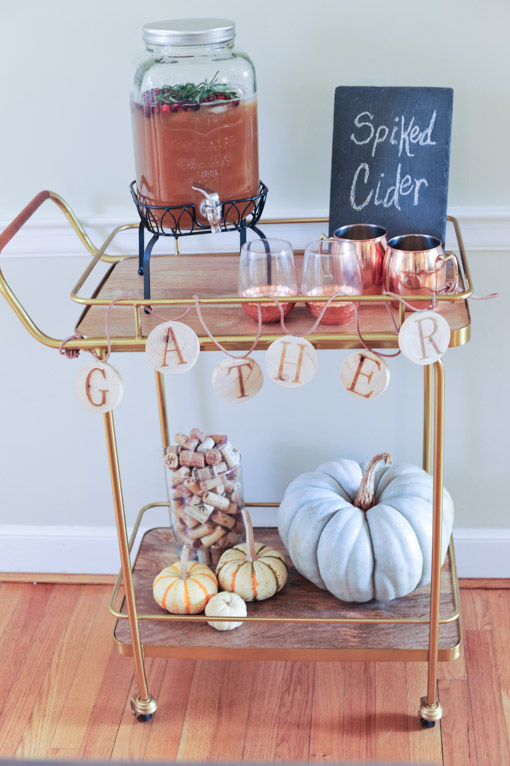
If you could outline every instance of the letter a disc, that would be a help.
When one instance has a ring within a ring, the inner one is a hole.
[[[109,412],[121,401],[124,388],[122,379],[118,371],[111,365],[101,361],[97,361],[86,365],[79,370],[74,382],[74,389],[75,395],[80,405],[89,411],[99,413]]]
[[[270,378],[279,385],[290,388],[299,387],[309,382],[316,373],[318,365],[317,354],[312,344],[304,338],[288,335],[277,338],[268,348],[265,357],[265,367]]]
[[[448,349],[451,334],[449,325],[446,319],[438,313],[431,311],[421,311],[412,314],[404,321],[398,335],[398,344],[403,355],[412,362],[422,365],[432,364],[441,358]]]
[[[199,356],[200,348],[198,337],[192,329],[183,323],[174,321],[168,321],[158,325],[152,330],[147,339],[145,353],[150,364],[157,370],[165,374],[177,375],[187,372],[194,366]]]
[[[383,393],[387,387],[390,379],[389,369],[384,359],[373,353],[363,350],[350,353],[344,360],[341,366],[340,373],[341,383],[348,393],[359,399],[374,399]]]
[[[231,403],[243,402],[254,397],[261,390],[263,383],[263,373],[257,362],[250,358],[239,359],[227,358],[218,364],[213,372],[212,383],[215,392],[219,398]]]

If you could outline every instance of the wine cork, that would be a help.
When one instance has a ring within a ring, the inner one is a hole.
[[[235,519],[231,516],[218,509],[216,509],[211,515],[211,520],[220,525],[228,529],[232,529],[236,523]]]
[[[202,523],[206,522],[209,518],[211,514],[214,510],[214,507],[203,502],[202,500],[195,496],[189,505],[187,511],[188,515]]]
[[[238,512],[238,507],[236,503],[230,503],[229,507],[228,509],[224,509],[224,513],[225,512],[231,515],[236,515]]]
[[[183,449],[186,450],[195,451],[200,443],[198,439],[194,437],[190,436],[182,445]]]
[[[237,531],[232,531],[227,534],[228,543],[231,544],[236,543],[238,539],[238,535]]]
[[[179,459],[174,447],[170,446],[166,446],[164,450],[164,462],[167,467],[171,469],[175,469],[179,467]]]
[[[179,524],[187,529],[192,529],[199,526],[199,522],[192,518],[184,511],[178,514],[178,518]]]
[[[203,453],[205,453],[213,448],[214,448],[214,442],[211,437],[207,437],[199,446],[196,450]]]
[[[234,490],[235,486],[234,482],[229,479],[222,477],[222,481],[224,490],[227,494],[231,494]]]
[[[206,491],[203,496],[204,501],[218,509],[222,510],[226,510],[230,506],[230,502],[228,498],[222,495],[217,494],[211,491]]]
[[[212,533],[205,536],[201,538],[201,542],[204,547],[209,547],[219,540],[224,534],[224,530],[221,526],[217,526]]]
[[[223,434],[211,434],[210,436],[213,440],[216,445],[222,445],[227,443],[228,439],[227,435]]]
[[[195,495],[200,496],[204,495],[204,490],[200,488],[199,484],[193,479],[193,478],[189,477],[183,480],[184,486],[191,492]]]
[[[177,433],[174,438],[175,442],[179,445],[181,445],[189,438],[188,435],[181,433]]]
[[[232,502],[242,506],[244,507],[244,500],[240,493],[237,491],[235,491],[231,493],[231,498]]]
[[[214,448],[206,451],[205,454],[205,460],[208,465],[217,465],[222,462],[222,458],[221,454],[219,450]]]
[[[219,446],[219,449],[228,469],[231,469],[238,465],[240,458],[239,453],[236,453],[236,451],[228,441],[225,445]]]
[[[181,465],[200,469],[204,469],[205,461],[204,455],[199,453],[188,450],[182,450],[179,456],[179,461]]]
[[[170,482],[172,487],[176,486],[184,481],[185,478],[190,476],[191,470],[186,467],[181,467],[176,470],[171,472],[170,477]]]
[[[188,532],[188,536],[192,539],[197,539],[203,537],[212,533],[215,529],[215,525],[208,521],[196,527]]]
[[[193,497],[192,493],[189,490],[183,483],[177,485],[172,489],[172,493],[173,497],[178,498],[189,498]]]
[[[200,480],[199,485],[202,490],[211,490],[217,493],[217,494],[221,494],[225,491],[223,486],[220,482],[219,476],[211,479]]]
[[[200,443],[203,443],[206,438],[206,434],[204,432],[197,428],[192,428],[189,435],[198,439]]]
[[[216,477],[218,472],[216,466],[201,466],[203,467],[196,467],[193,472],[193,476],[200,481],[201,480],[211,479]],[[205,456],[199,453],[195,453],[200,456],[204,462],[205,465]]]
[[[221,548],[225,548],[229,545],[228,534],[225,534],[217,540],[216,545]]]

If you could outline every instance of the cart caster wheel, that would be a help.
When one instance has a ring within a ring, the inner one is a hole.
[[[157,708],[157,702],[155,698],[150,695],[145,699],[141,699],[138,694],[130,698],[130,705],[132,714],[136,717],[138,721],[145,722],[152,718]]]
[[[153,714],[140,714],[136,716],[137,720],[141,722],[145,722],[150,720],[153,718]]]
[[[427,703],[427,696],[420,699],[421,704],[418,713],[422,728],[434,728],[436,721],[440,720],[442,716],[442,707],[438,701],[431,705]]]

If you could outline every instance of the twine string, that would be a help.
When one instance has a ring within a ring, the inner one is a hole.
[[[258,312],[258,321],[257,334],[251,347],[244,355],[236,355],[227,350],[223,345],[218,342],[209,329],[204,319],[197,294],[193,296],[195,302],[195,306],[197,313],[199,319],[205,332],[216,346],[227,355],[234,359],[246,359],[255,349],[260,339],[262,331],[262,312],[260,302],[257,306]]]

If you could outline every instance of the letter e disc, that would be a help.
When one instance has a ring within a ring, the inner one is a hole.
[[[147,339],[145,353],[150,364],[157,370],[165,374],[177,375],[187,372],[194,366],[199,356],[200,348],[198,337],[194,331],[184,323],[173,321],[168,321],[158,325],[152,330]]]
[[[263,373],[257,362],[250,358],[240,359],[228,358],[219,363],[214,370],[212,378],[212,385],[217,396],[225,401],[232,403],[242,402],[252,398],[261,390],[263,383]]]
[[[266,371],[272,380],[278,384],[290,388],[296,388],[309,382],[316,373],[318,365],[317,354],[312,344],[304,338],[287,335],[274,341],[266,351],[265,360]]]
[[[431,311],[424,311],[411,314],[403,323],[398,336],[398,341],[401,352],[408,359],[416,364],[425,365],[433,364],[443,356],[448,348],[451,334],[449,325],[446,319],[438,313]]]
[[[383,393],[387,387],[390,379],[389,369],[384,359],[374,353],[363,350],[349,354],[344,360],[341,366],[340,373],[341,383],[348,393],[357,398],[366,399],[374,399]]]
[[[111,411],[121,401],[124,388],[121,376],[113,366],[104,362],[97,361],[84,366],[80,369],[74,381],[74,393],[80,405],[91,412],[103,413]]]

